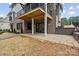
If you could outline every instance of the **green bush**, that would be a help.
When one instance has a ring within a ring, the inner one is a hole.
[[[8,29],[7,32],[10,32],[10,29]]]
[[[0,33],[2,30],[3,29],[0,29]]]
[[[3,29],[3,32],[6,32],[6,29]]]
[[[5,32],[7,32],[7,29],[5,29]]]

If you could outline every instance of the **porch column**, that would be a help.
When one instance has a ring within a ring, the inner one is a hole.
[[[45,27],[44,31],[45,37],[47,34],[47,3],[45,3],[45,14],[44,18],[45,16],[44,21],[45,26],[43,27]]]
[[[34,34],[34,18],[32,18],[32,34]]]
[[[22,22],[23,24],[22,23],[23,33],[25,33],[25,21]]]

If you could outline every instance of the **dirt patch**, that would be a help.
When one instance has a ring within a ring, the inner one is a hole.
[[[43,56],[46,55],[44,56],[48,55],[46,56],[51,55],[79,55],[79,48],[68,46],[63,44],[53,43],[50,42],[45,40],[43,41],[41,41],[37,39],[29,37],[23,36],[19,36],[5,40],[1,40],[0,43],[0,55],[18,55],[16,56],[20,55],[23,56],[27,55],[31,55],[35,56],[33,55],[37,56],[41,55],[39,56]]]

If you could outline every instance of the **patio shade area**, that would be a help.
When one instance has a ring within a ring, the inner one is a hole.
[[[42,8],[38,7],[40,8],[37,8],[29,12],[28,12],[21,16],[17,17],[18,19],[22,19],[26,21],[28,21],[32,19],[33,18],[36,20],[42,20],[44,18],[45,12]],[[53,17],[47,13],[47,17],[50,21],[51,19],[52,21]]]

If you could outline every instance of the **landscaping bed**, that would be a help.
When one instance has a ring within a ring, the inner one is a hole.
[[[0,34],[3,34],[5,32],[0,32]]]

